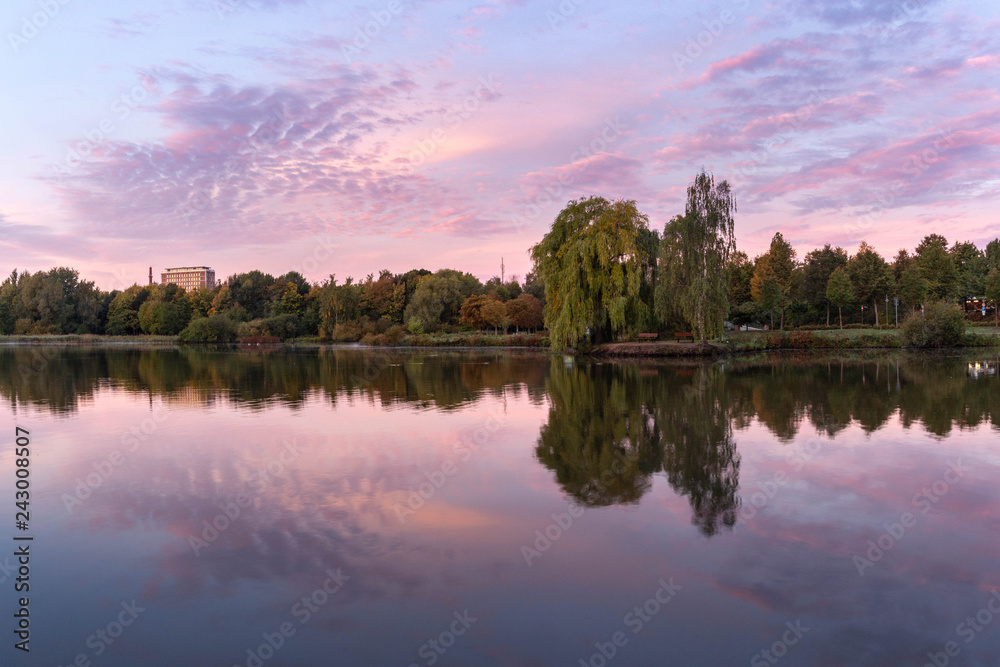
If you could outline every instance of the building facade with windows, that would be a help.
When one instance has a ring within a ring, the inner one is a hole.
[[[166,284],[173,283],[189,291],[203,287],[210,289],[215,288],[215,274],[214,270],[208,267],[178,267],[176,268],[167,268],[161,274],[161,284]]]

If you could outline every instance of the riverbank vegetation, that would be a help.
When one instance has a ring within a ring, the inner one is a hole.
[[[701,171],[688,188],[685,210],[656,231],[634,201],[590,197],[569,202],[531,252],[534,267],[524,278],[495,276],[484,283],[471,274],[451,269],[388,272],[341,280],[334,274],[315,284],[293,270],[276,277],[258,270],[235,274],[213,287],[188,291],[173,284],[133,285],[123,290],[104,291],[66,266],[34,273],[13,271],[0,286],[0,335],[162,336],[187,342],[214,342],[308,339],[381,345],[550,345],[555,349],[583,349],[606,342],[635,341],[640,333],[690,332],[702,346],[711,340],[777,341],[835,347],[846,344],[923,347],[980,344],[989,339],[967,335],[964,327],[998,320],[996,304],[1000,298],[1000,238],[982,248],[932,233],[888,261],[864,241],[853,255],[829,244],[806,253],[802,260],[780,232],[774,235],[767,251],[752,259],[736,247],[734,229],[736,198],[728,183]],[[804,335],[819,327],[870,328],[870,333],[844,336]],[[731,328],[769,329],[767,335],[736,337]],[[899,326],[899,334],[880,331]]]

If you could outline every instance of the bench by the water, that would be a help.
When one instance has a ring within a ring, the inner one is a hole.
[[[679,342],[689,338],[693,343],[693,333],[685,332],[675,332],[674,335],[675,339]]]
[[[639,333],[637,337],[641,340],[654,340],[658,338],[658,333]]]

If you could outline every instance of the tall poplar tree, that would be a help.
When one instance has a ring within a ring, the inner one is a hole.
[[[708,336],[717,337],[722,331],[724,320],[729,311],[727,269],[730,256],[735,250],[734,222],[733,215],[736,211],[736,202],[728,182],[724,180],[716,184],[713,176],[702,170],[688,187],[686,208],[684,216],[675,216],[666,226],[660,244],[657,285],[655,295],[657,312],[664,318],[674,311],[683,317],[691,326],[695,335],[703,344]]]

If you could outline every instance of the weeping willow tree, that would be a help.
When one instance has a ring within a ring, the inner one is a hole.
[[[619,333],[649,321],[651,316],[649,305],[642,298],[644,287],[653,283],[653,256],[657,234],[648,229],[648,217],[638,211],[634,200],[608,201],[600,196],[572,201],[557,216],[549,233],[531,249],[536,273],[545,283],[545,322],[550,332],[551,346],[556,349],[574,345],[591,329],[595,343],[601,343],[607,331]]]
[[[666,226],[661,240],[655,300],[657,315],[665,320],[676,314],[688,322],[699,340],[704,343],[708,337],[716,337],[721,334],[724,320],[729,310],[727,272],[729,257],[735,250],[733,214],[736,210],[736,203],[727,180],[716,185],[713,176],[702,170],[688,188],[686,209],[684,216],[675,216]]]

